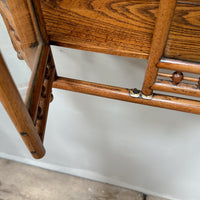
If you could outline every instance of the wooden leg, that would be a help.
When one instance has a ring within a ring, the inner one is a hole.
[[[23,101],[11,76],[1,55],[0,53],[0,99],[7,112],[21,136],[24,142],[34,158],[40,158],[44,156],[45,152],[42,142],[34,126],[33,122]]]

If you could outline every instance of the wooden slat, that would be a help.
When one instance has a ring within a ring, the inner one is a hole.
[[[179,83],[178,85],[174,85],[172,82],[164,80],[157,80],[153,86],[152,87],[153,90],[163,91],[173,93],[181,94],[190,96],[199,97],[200,97],[200,90],[197,84],[195,85],[188,84],[184,83]]]
[[[146,99],[138,97],[139,98],[133,97],[131,97],[129,93],[129,89],[111,86],[94,83],[67,78],[63,78],[61,77],[56,80],[53,84],[54,89],[55,88],[62,89],[77,92],[82,93],[99,96],[113,99],[125,101],[134,103],[143,104],[151,106],[154,106],[163,108],[176,110],[186,112],[197,114],[200,114],[200,102],[198,101],[181,98],[156,94],[153,95],[152,99]]]
[[[200,62],[200,5],[178,3],[176,9],[175,14],[170,31],[169,36],[164,55],[165,57],[178,59],[183,60]]]
[[[2,103],[14,124],[16,128],[20,134],[24,142],[34,158],[40,158],[44,156],[45,152],[45,150],[43,146],[39,136],[35,128],[31,118],[21,97],[7,68],[0,54],[0,99]]]
[[[171,59],[162,59],[157,65],[158,68],[160,68],[172,70],[176,71],[187,72],[191,73],[200,74],[200,63],[196,63],[183,61],[179,60]]]

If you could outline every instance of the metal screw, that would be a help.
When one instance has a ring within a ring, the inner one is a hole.
[[[135,94],[139,94],[140,92],[141,91],[136,88],[134,88],[133,91]]]

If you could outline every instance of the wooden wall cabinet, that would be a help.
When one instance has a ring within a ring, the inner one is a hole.
[[[200,114],[200,102],[198,99],[200,92],[200,0],[185,0],[181,1],[171,0],[114,0],[2,0],[0,3],[0,10],[9,34],[19,59],[24,59],[32,71],[32,75],[25,103],[23,102],[1,55],[0,57],[0,99],[24,141],[34,158],[40,158],[44,156],[45,152],[43,144],[44,135],[49,105],[53,98],[51,93],[52,87],[67,90],[110,98],[125,101],[170,109],[197,114]],[[105,53],[115,55],[148,59],[148,64],[142,89],[130,88],[123,88],[67,78],[57,76],[55,66],[50,47],[51,44],[84,50]],[[162,94],[156,93],[161,90]]]

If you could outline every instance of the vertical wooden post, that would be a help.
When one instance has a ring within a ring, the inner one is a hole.
[[[170,28],[171,22],[173,18],[174,13],[176,6],[176,0],[160,0],[160,4],[157,18],[154,31],[151,47],[148,64],[144,81],[142,92],[145,95],[151,95],[153,91],[151,88],[156,79],[158,71],[158,69],[156,66],[157,64],[160,60],[163,54],[165,46],[167,41],[168,35]]]
[[[11,76],[1,55],[0,53],[0,99],[7,112],[21,136],[26,145],[34,158],[40,158],[44,156],[45,152],[45,150],[38,134],[24,103]]]

